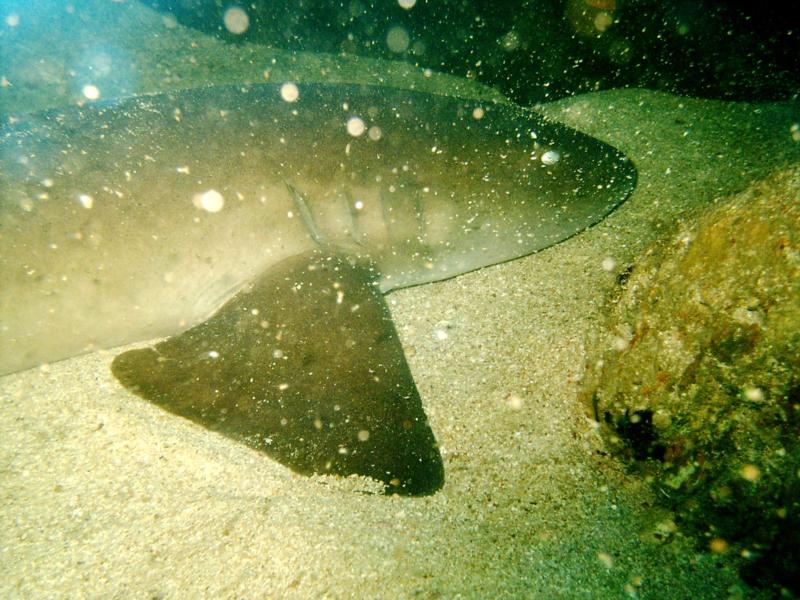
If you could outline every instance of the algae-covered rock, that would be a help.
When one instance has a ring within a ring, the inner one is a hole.
[[[800,579],[796,567],[800,558],[800,250],[800,165],[765,179],[736,196],[685,217],[672,236],[651,248],[640,263],[633,268],[611,313],[608,335],[603,339],[588,374],[584,394],[593,416],[603,423],[608,446],[645,470],[658,491],[657,495],[674,510],[684,533],[699,534],[710,551],[723,552],[742,561],[744,579],[757,586],[776,585],[800,593]]]

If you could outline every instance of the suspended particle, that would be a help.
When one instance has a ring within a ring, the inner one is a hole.
[[[386,37],[386,44],[391,51],[395,53],[402,53],[408,50],[410,43],[410,38],[408,32],[402,26],[395,26],[390,28]]]
[[[366,130],[366,126],[364,122],[361,118],[354,116],[349,119],[347,123],[347,131],[350,135],[354,137],[358,137],[362,135]]]
[[[221,193],[213,189],[211,189],[201,193],[195,194],[193,198],[193,203],[195,207],[210,213],[216,213],[221,211],[224,206],[224,198]]]
[[[280,89],[280,94],[282,99],[287,102],[295,102],[299,97],[299,89],[294,83],[288,82],[282,85]]]
[[[88,84],[82,87],[82,93],[85,98],[93,101],[99,99],[100,95],[100,91],[98,87],[92,84]]]
[[[245,11],[242,8],[234,6],[227,9],[223,16],[223,21],[226,28],[229,32],[238,35],[244,33],[249,27],[249,17]]]

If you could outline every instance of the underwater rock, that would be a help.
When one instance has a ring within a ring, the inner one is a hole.
[[[683,533],[698,535],[705,547],[741,561],[743,579],[756,587],[778,586],[800,594],[800,577],[796,569],[800,554],[800,340],[800,165],[774,174],[733,197],[703,211],[688,214],[669,238],[655,245],[633,269],[611,311],[609,329],[595,356],[598,360],[589,367],[583,395],[595,418],[603,424],[607,446],[642,468],[652,480],[659,498],[673,510]]]

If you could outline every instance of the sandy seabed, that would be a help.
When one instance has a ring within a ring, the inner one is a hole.
[[[659,508],[649,487],[603,453],[598,430],[577,397],[587,357],[586,340],[601,327],[605,303],[622,271],[684,211],[735,192],[783,165],[800,160],[800,143],[793,141],[790,128],[800,113],[798,103],[752,105],[685,99],[639,89],[589,94],[542,107],[544,113],[619,147],[639,168],[639,185],[630,199],[597,227],[535,255],[438,283],[391,293],[387,299],[445,462],[446,486],[430,498],[400,498],[375,495],[378,485],[360,478],[301,477],[253,450],[158,409],[121,388],[108,369],[116,350],[88,355],[0,378],[0,597],[180,598],[727,598],[743,586],[725,558],[703,552],[679,534],[662,543],[652,532],[671,516]],[[609,257],[617,265],[611,272],[602,267]]]

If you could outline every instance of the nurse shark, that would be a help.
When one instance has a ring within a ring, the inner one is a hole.
[[[248,444],[303,474],[365,475],[385,483],[385,492],[423,496],[444,485],[443,463],[382,294],[394,289],[440,280],[538,251],[580,232],[604,218],[635,188],[636,169],[619,151],[599,141],[516,106],[369,85],[270,83],[214,87],[134,97],[9,119],[0,136],[0,375],[102,348],[167,337],[164,341],[117,355],[110,369],[125,388],[169,411]]]

